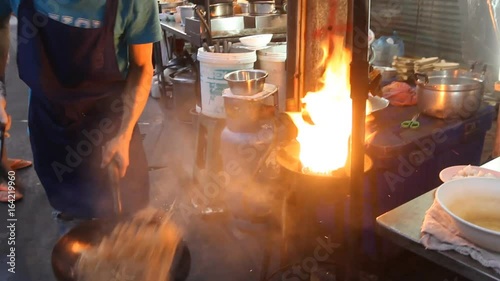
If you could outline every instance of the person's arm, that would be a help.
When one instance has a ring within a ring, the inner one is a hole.
[[[153,0],[132,0],[123,2],[121,14],[125,19],[126,25],[123,39],[129,47],[129,66],[127,74],[125,92],[123,96],[124,105],[125,105],[122,123],[117,136],[107,143],[103,152],[103,167],[109,164],[112,159],[118,162],[121,176],[125,175],[129,162],[129,155],[130,143],[134,127],[143,111],[147,101],[152,82],[153,71],[152,56],[153,42],[157,42],[161,40],[161,30],[157,2]]]
[[[120,134],[130,138],[132,135],[134,127],[143,111],[149,96],[149,93],[151,88],[153,73],[153,66],[151,61],[153,45],[152,43],[148,44],[133,45],[129,46],[130,60],[129,70],[123,100],[126,107],[122,120],[122,125],[120,129]]]
[[[10,28],[9,24],[10,18],[10,14],[4,16],[0,16],[0,123],[5,125],[7,127],[4,129],[8,130],[10,126],[9,117],[5,110],[6,106],[6,87],[5,82],[6,70],[8,59],[9,50],[10,44]]]
[[[106,166],[112,159],[117,161],[121,176],[125,175],[129,162],[129,153],[131,137],[135,126],[144,109],[148,99],[153,75],[153,68],[151,60],[152,54],[152,43],[147,44],[129,45],[129,52],[130,54],[129,69],[126,81],[125,92],[123,96],[124,110],[121,127],[116,137],[109,142],[105,148],[102,165]]]

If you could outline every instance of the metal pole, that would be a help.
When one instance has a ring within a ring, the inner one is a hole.
[[[349,252],[346,280],[350,281],[359,280],[359,270],[358,265],[360,261],[357,257],[361,253],[363,208],[364,171],[365,135],[366,101],[368,97],[368,85],[369,81],[368,76],[369,65],[367,60],[368,48],[368,21],[367,0],[349,0],[349,14],[352,15],[352,57],[350,77],[351,83],[352,115],[351,156],[350,195],[350,218],[349,223],[351,232],[349,236],[348,247],[348,254]]]

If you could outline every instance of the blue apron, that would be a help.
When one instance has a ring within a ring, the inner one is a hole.
[[[25,0],[20,3],[18,14],[18,38],[22,38],[18,44],[18,64],[20,77],[32,90],[28,116],[31,144],[34,160],[34,166],[52,207],[68,216],[86,219],[113,216],[113,199],[107,169],[100,168],[102,157],[102,148],[106,142],[115,136],[120,128],[124,107],[121,99],[125,86],[125,79],[119,69],[116,56],[114,38],[114,28],[119,0],[107,0],[104,23],[100,28],[92,29],[73,27],[52,19],[36,11],[32,0]],[[132,213],[146,206],[149,201],[149,183],[146,158],[137,124],[130,143],[130,165],[125,176],[120,183],[124,213]]]

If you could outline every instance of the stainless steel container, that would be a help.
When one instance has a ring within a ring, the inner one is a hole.
[[[228,73],[223,78],[227,81],[232,94],[237,95],[247,96],[254,95],[258,93],[263,91],[265,82],[269,74],[263,70],[252,70],[239,70]]]
[[[475,114],[481,105],[484,93],[484,73],[475,73],[470,71],[460,70],[446,70],[444,71],[436,71],[425,74],[415,74],[416,78],[417,89],[418,107],[421,113],[431,116],[444,119],[451,118],[468,118]]]
[[[277,13],[276,6],[274,1],[257,1],[255,2],[249,2],[249,14],[252,15],[259,15],[272,14]]]
[[[233,16],[234,12],[233,7],[233,2],[229,2],[231,3],[219,3],[210,5],[210,14],[211,18],[226,17]]]

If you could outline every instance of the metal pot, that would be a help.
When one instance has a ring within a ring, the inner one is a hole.
[[[483,73],[475,73],[471,71],[459,70],[454,70],[434,71],[427,74],[415,74],[417,89],[418,107],[421,113],[431,116],[444,119],[451,118],[468,118],[475,114],[479,108],[482,102],[484,91],[484,68]]]
[[[233,2],[229,2],[231,3],[222,3],[214,4],[210,5],[210,14],[211,18],[224,17],[226,17],[233,16],[234,12],[233,7]]]
[[[253,2],[249,2],[249,11],[250,15],[260,15],[273,14],[277,13],[277,11],[276,6],[274,1],[257,1]]]

